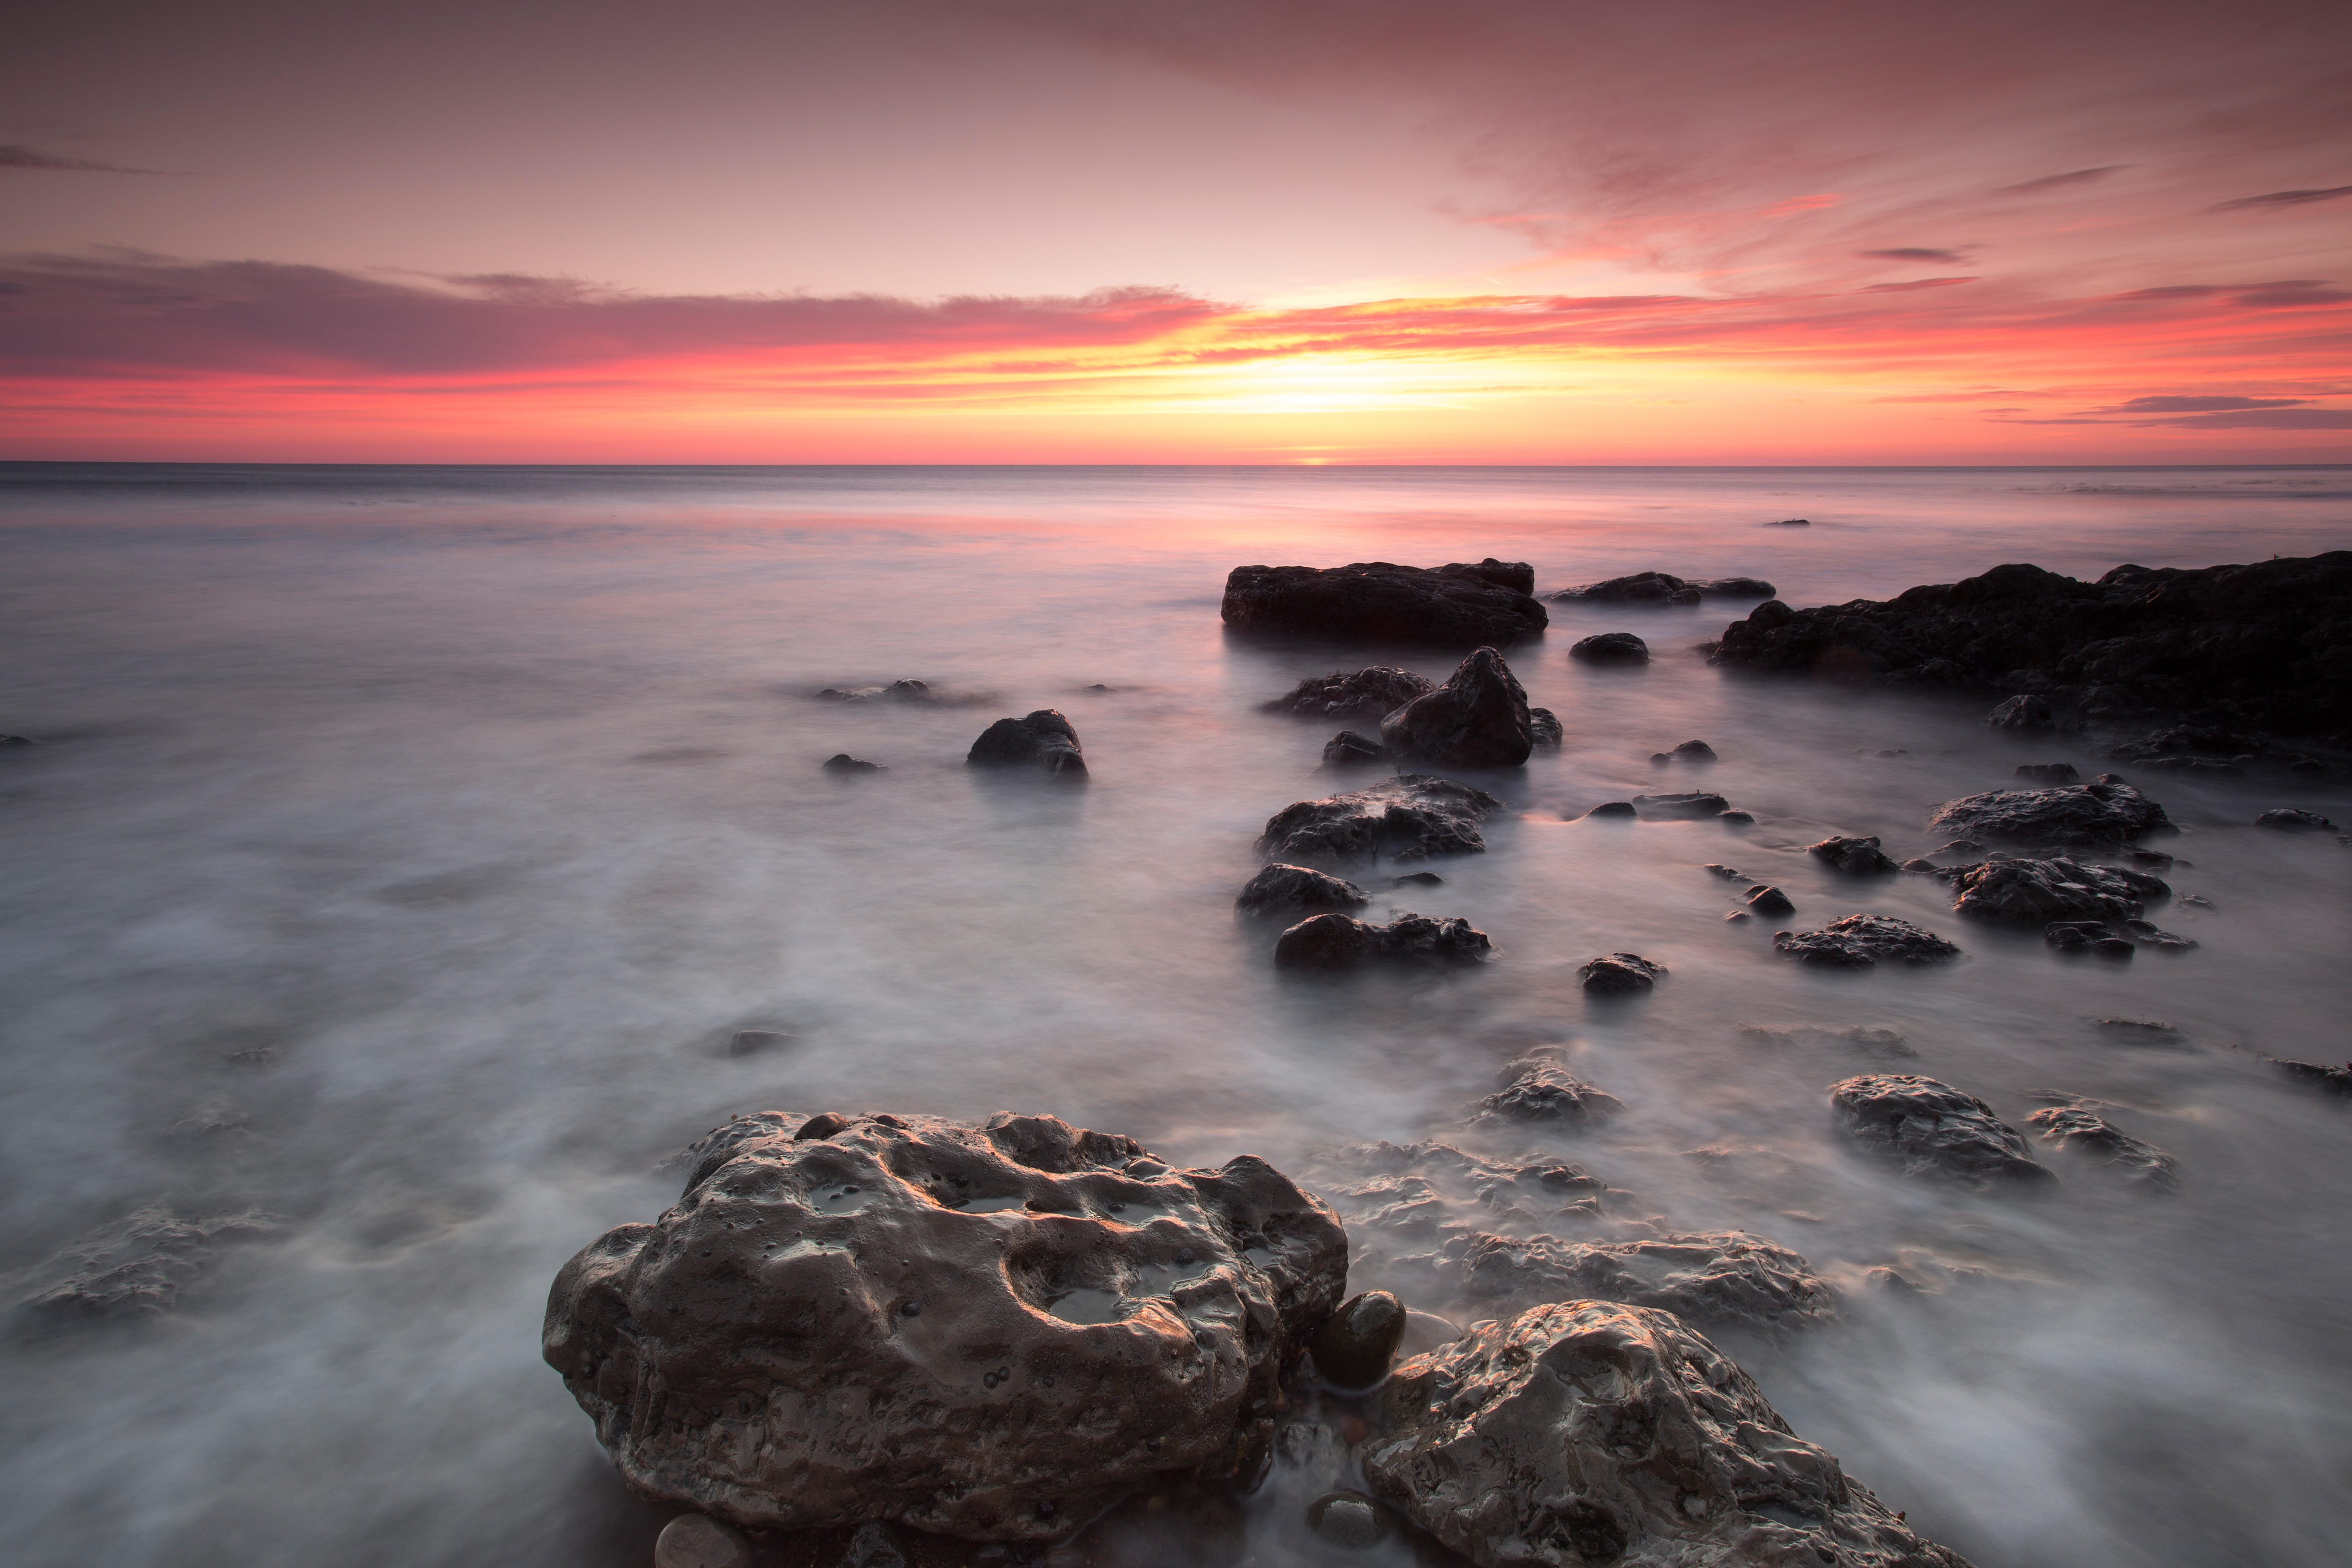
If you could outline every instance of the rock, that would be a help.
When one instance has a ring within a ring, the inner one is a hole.
[[[1383,856],[1404,862],[1441,854],[1482,853],[1486,847],[1476,824],[1503,803],[1486,792],[1432,775],[1400,774],[1361,790],[1290,805],[1271,817],[1255,848],[1268,859],[1295,863],[1348,864],[1368,862]]]
[[[1081,1131],[1051,1117],[1001,1115],[976,1128],[929,1117],[825,1115],[793,1131],[771,1115],[733,1121],[709,1139],[682,1198],[655,1224],[621,1226],[580,1252],[555,1279],[542,1343],[629,1485],[643,1494],[749,1528],[813,1529],[884,1521],[970,1540],[1059,1540],[1139,1482],[1168,1471],[1231,1472],[1281,1400],[1280,1373],[1339,1302],[1347,1268],[1347,1241],[1331,1212],[1263,1162],[1244,1155],[1216,1170],[1171,1171],[1130,1139]]]
[[[1748,910],[1738,909],[1727,912],[1723,917],[1724,921],[1730,923],[1745,922],[1754,918]]]
[[[2063,763],[2021,764],[2014,771],[2015,776],[2044,784],[2066,784],[2081,782],[2079,773],[2073,764]]]
[[[1777,520],[1765,525],[1769,526],[1797,527],[1811,526],[1811,520],[1802,518]]]
[[[1480,647],[1465,658],[1444,684],[1399,708],[1381,721],[1381,741],[1393,753],[1444,767],[1514,767],[1524,763],[1533,746],[1530,715],[1524,690],[1495,647]]]
[[[755,1559],[749,1540],[730,1525],[703,1514],[684,1514],[671,1520],[661,1531],[655,1547],[655,1568],[750,1568]]]
[[[1906,1176],[1949,1183],[1978,1192],[2002,1186],[2046,1186],[2055,1183],[2055,1174],[2029,1158],[2027,1145],[2016,1130],[2000,1121],[1985,1102],[1932,1079],[1916,1075],[1874,1074],[1847,1079],[1831,1088],[1831,1105],[1849,1141],[1863,1152],[1900,1165]]]
[[[1627,604],[1659,606],[1696,605],[1701,599],[1701,587],[1676,576],[1652,570],[1576,587],[1568,588],[1545,595],[1549,601]]]
[[[1645,643],[1638,637],[1629,633],[1614,632],[1588,636],[1570,646],[1570,656],[1591,663],[1626,665],[1646,663],[1650,656]]]
[[[2128,847],[2122,851],[2123,858],[2141,865],[2145,865],[2158,870],[2170,869],[2176,863],[2176,858],[2165,852],[2139,847]],[[1981,846],[1974,847],[1980,850]]]
[[[1948,872],[1955,892],[1954,908],[1957,912],[1980,917],[2042,923],[2084,919],[2104,920],[2137,917],[2143,913],[2146,900],[2169,897],[2169,886],[2155,877],[2123,868],[2084,865],[2066,857],[2048,858],[1999,858]]]
[[[2193,773],[2222,777],[2244,777],[2245,770],[2237,763],[2197,757],[2175,755],[2146,759],[2145,765],[2163,771]]]
[[[1351,882],[1304,867],[1277,864],[1265,867],[1244,888],[1235,900],[1235,909],[1251,915],[1287,914],[1299,910],[1343,910],[1363,907],[1370,902],[1369,895]]]
[[[729,1058],[739,1058],[766,1054],[788,1048],[799,1043],[796,1036],[787,1031],[759,1029],[736,1031],[730,1037],[727,1048]]]
[[[15,734],[0,734],[0,748],[12,748],[31,746],[36,743],[30,737]]]
[[[1643,817],[1664,819],[1702,819],[1718,816],[1728,808],[1728,803],[1723,795],[1704,792],[1691,792],[1637,795],[1633,804]]]
[[[1370,1388],[1386,1376],[1406,1330],[1406,1311],[1399,1299],[1385,1290],[1360,1293],[1342,1305],[1314,1336],[1311,1345],[1318,1371],[1335,1386],[1348,1391]]]
[[[2187,571],[2119,565],[2094,584],[2021,564],[2005,565],[1956,584],[1914,587],[1895,598],[1793,611],[1773,600],[1726,629],[1713,662],[1764,669],[1865,668],[1880,681],[1932,680],[1982,690],[2018,690],[2017,675],[2035,678],[2041,689],[2096,712],[2212,710],[2236,730],[2266,729],[2289,734],[2330,735],[2352,731],[2352,550]]]
[[[1827,1046],[1863,1055],[1884,1058],[1916,1058],[1918,1053],[1900,1032],[1881,1026],[1853,1026],[1839,1027],[1814,1026],[1773,1026],[1744,1022],[1737,1026],[1741,1037],[1754,1043],[1779,1046],[1793,1045]]]
[[[1711,763],[1718,760],[1717,753],[1704,741],[1692,740],[1680,743],[1674,748],[1671,755],[1683,762]]]
[[[1776,597],[1776,589],[1772,584],[1758,578],[1735,576],[1696,582],[1693,584],[1704,595],[1709,597],[1770,599]]]
[[[1834,921],[1818,931],[1800,933],[1778,932],[1773,940],[1776,951],[1807,963],[1829,966],[1868,967],[1883,960],[1918,964],[1960,957],[1960,948],[1929,931],[1895,917],[1857,913]]]
[[[1924,858],[1914,858],[1900,863],[1900,869],[1906,872],[1923,874],[1937,874],[1941,869],[1934,862]]]
[[[1700,868],[1711,874],[1727,879],[1737,880],[1748,879],[1744,874],[1736,868],[1718,863],[1708,863]]]
[[[1339,768],[1386,763],[1391,761],[1390,754],[1378,740],[1349,731],[1342,731],[1324,745],[1320,759],[1325,767]]]
[[[1637,808],[1632,802],[1608,802],[1591,808],[1584,815],[1591,817],[1613,818],[1633,818],[1639,816]]]
[[[2283,1058],[2269,1058],[2271,1066],[2288,1076],[2311,1086],[2339,1096],[2352,1096],[2352,1062],[2341,1068]]]
[[[2325,774],[2330,772],[2329,764],[2322,760],[2306,756],[2297,758],[2288,763],[2288,772],[2305,774]],[[9,738],[0,737],[0,744],[16,743],[24,743],[21,738]]]
[[[2261,813],[2254,820],[2256,826],[2293,831],[2334,831],[2336,826],[2324,816],[2296,808],[2277,808]]]
[[[822,764],[823,771],[835,773],[856,774],[887,771],[884,765],[854,758],[846,753],[837,753]]]
[[[1564,743],[1564,726],[1553,710],[1539,707],[1532,707],[1528,710],[1531,741],[1534,745],[1539,747],[1559,747]]]
[[[1539,1050],[1505,1067],[1499,1089],[1478,1102],[1467,1125],[1474,1128],[1508,1124],[1548,1123],[1580,1128],[1602,1122],[1625,1109],[1621,1100],[1567,1071],[1558,1051]]]
[[[1433,887],[1443,885],[1444,879],[1434,872],[1423,871],[1401,875],[1390,879],[1390,886],[1393,888],[1414,887]]]
[[[1493,950],[1488,936],[1462,919],[1440,919],[1405,912],[1385,926],[1372,925],[1335,912],[1310,917],[1282,933],[1274,951],[1275,963],[1286,968],[1330,971],[1346,970],[1374,960],[1429,960],[1456,963],[1481,963]]]
[[[2171,1155],[2125,1132],[2092,1110],[2076,1108],[2052,1108],[2031,1112],[2025,1121],[2040,1130],[2040,1140],[2074,1153],[2097,1158],[2105,1164],[2117,1167],[2134,1180],[2167,1191],[2177,1185],[2177,1163]]]
[[[1667,967],[1633,953],[1616,952],[1591,960],[1578,970],[1584,991],[1596,994],[1629,994],[1652,991],[1657,979],[1666,976]]]
[[[1459,1263],[1463,1291],[1472,1300],[1514,1311],[1539,1302],[1591,1299],[1669,1310],[1697,1325],[1784,1329],[1828,1320],[1835,1315],[1835,1295],[1799,1254],[1747,1232],[1727,1231],[1610,1243],[1572,1242],[1544,1236],[1517,1239],[1491,1235],[1475,1237]]]
[[[2263,737],[2250,731],[2212,725],[2176,725],[2112,747],[2106,753],[2110,758],[2161,763],[2168,761],[2201,762],[2225,761],[2263,749]]]
[[[2103,1031],[2135,1038],[2140,1041],[2155,1040],[2168,1044],[2184,1038],[2183,1032],[2176,1026],[2165,1021],[2116,1016],[2093,1019],[2094,1026]]]
[[[1370,1490],[1479,1568],[1610,1563],[1630,1568],[1735,1568],[1748,1564],[1839,1563],[1843,1568],[1968,1568],[1964,1560],[1915,1535],[1823,1450],[1794,1436],[1750,1379],[1705,1339],[1663,1310],[1595,1301],[1571,1301],[1531,1309],[1400,1365],[1381,1398],[1381,1430],[1361,1449]]]
[[[1339,671],[1328,676],[1303,679],[1290,693],[1260,705],[1261,710],[1312,718],[1360,719],[1376,720],[1434,689],[1434,683],[1417,674],[1394,667],[1370,667],[1351,672]]]
[[[1967,837],[2054,845],[2110,845],[2136,839],[2150,831],[2172,826],[2163,808],[2127,784],[2097,783],[2032,790],[1991,791],[1962,797],[1939,805],[1927,826]]]
[[[1795,911],[1794,904],[1780,889],[1769,885],[1759,885],[1750,889],[1746,901],[1749,910],[1759,914],[1778,916],[1790,914]]]
[[[1531,595],[1532,572],[1522,563],[1451,564],[1433,571],[1376,561],[1325,570],[1301,566],[1234,568],[1227,579],[1221,612],[1225,626],[1237,632],[1302,634],[1352,641],[1503,647],[1542,632],[1549,623],[1548,612]]]
[[[1837,870],[1852,875],[1891,874],[1900,869],[1896,862],[1884,853],[1878,837],[1833,837],[1810,846],[1808,852]]]
[[[2021,731],[2049,730],[2055,727],[2055,718],[2050,704],[2039,696],[2019,695],[2004,700],[1985,716],[1983,722],[1988,727]]]
[[[1365,1551],[1380,1545],[1394,1532],[1394,1522],[1390,1510],[1370,1497],[1351,1489],[1328,1493],[1309,1504],[1305,1516],[1310,1531],[1328,1544],[1346,1550]]]
[[[1000,719],[972,744],[966,760],[970,766],[1034,767],[1051,775],[1084,780],[1088,773],[1075,730],[1065,717],[1054,710],[1040,710],[1020,719]]]
[[[99,1227],[15,1278],[15,1308],[35,1321],[59,1327],[93,1319],[155,1320],[198,1294],[208,1282],[224,1247],[266,1238],[281,1230],[282,1221],[257,1209],[210,1216],[187,1216],[151,1205]]]
[[[902,679],[885,687],[838,689],[824,689],[814,694],[818,699],[848,702],[880,700],[884,700],[903,702],[929,702],[937,700],[936,693],[922,680]]]
[[[2140,947],[2152,947],[2168,955],[2177,955],[2200,947],[2196,941],[2162,931],[2144,920],[2128,919],[2113,921],[2082,919],[2052,922],[2044,927],[2044,943],[2059,951],[2084,952],[2114,959],[2129,959]]]
[[[1752,826],[1756,819],[1751,813],[1738,809],[1728,809],[1718,815],[1717,821],[1727,826]]]

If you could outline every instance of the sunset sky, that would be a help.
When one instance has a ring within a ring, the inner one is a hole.
[[[2352,461],[2352,5],[2293,3],[1643,3],[1567,0],[912,0],[328,5],[234,0],[204,7],[90,0],[19,18],[0,62],[0,458],[577,462],[1925,463]]]

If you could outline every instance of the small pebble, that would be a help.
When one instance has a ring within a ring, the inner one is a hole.
[[[1350,1490],[1329,1493],[1309,1504],[1305,1516],[1309,1528],[1326,1543],[1349,1550],[1369,1550],[1385,1542],[1394,1530],[1387,1510],[1366,1495]]]

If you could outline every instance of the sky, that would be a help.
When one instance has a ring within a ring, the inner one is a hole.
[[[2246,463],[2352,461],[2352,5],[2100,0],[946,0],[413,3],[373,8],[232,0],[204,6],[85,0],[15,21],[0,66],[0,458],[266,461],[1520,463]]]

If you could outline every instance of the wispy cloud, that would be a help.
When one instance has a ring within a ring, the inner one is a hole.
[[[2313,399],[2258,398],[2225,395],[2156,395],[2132,398],[2116,405],[2084,411],[2089,414],[2186,414],[2292,407],[2308,405]]]
[[[2352,195],[2352,184],[2326,188],[2286,190],[2222,202],[2209,209],[2214,211],[2290,207],[2338,199]]]
[[[85,172],[135,174],[153,174],[157,172],[48,153],[28,146],[8,144],[0,146],[0,170]]]
[[[1964,261],[1964,255],[1957,250],[1923,247],[1896,247],[1865,250],[1855,253],[1862,258],[1898,261],[1956,264]]]
[[[2000,188],[2000,195],[2025,195],[2089,184],[2118,172],[2129,165],[2116,164],[2087,168],[2044,176]]]

